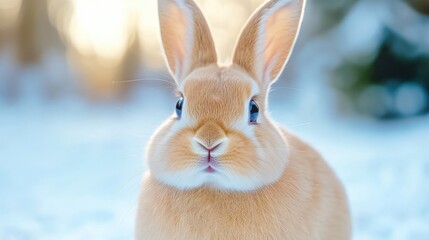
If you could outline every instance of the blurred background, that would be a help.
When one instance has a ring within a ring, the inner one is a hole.
[[[144,170],[144,145],[158,125],[174,111],[176,101],[173,92],[175,86],[164,65],[160,47],[156,0],[0,0],[0,240],[27,239],[132,239],[134,215],[141,177]],[[285,72],[273,87],[270,99],[272,116],[319,150],[344,183],[349,197],[353,219],[353,239],[429,239],[429,42],[429,2],[425,0],[309,0],[300,37]],[[196,0],[211,26],[220,58],[224,63],[229,60],[237,37],[246,20],[264,0]]]

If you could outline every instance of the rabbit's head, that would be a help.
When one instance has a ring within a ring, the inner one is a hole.
[[[276,181],[282,174],[287,164],[288,148],[287,141],[278,128],[267,116],[267,94],[270,86],[278,77],[285,65],[293,47],[301,22],[305,0],[272,0],[267,2],[253,14],[243,30],[235,48],[233,62],[230,66],[220,67],[217,62],[216,52],[209,28],[201,12],[192,0],[159,0],[159,12],[162,42],[169,69],[176,81],[180,97],[176,105],[176,113],[164,123],[151,139],[147,153],[148,164],[152,175],[161,182],[180,189],[190,189],[205,186],[223,190],[245,191],[252,190]]]

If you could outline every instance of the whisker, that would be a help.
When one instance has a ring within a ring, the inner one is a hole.
[[[147,169],[145,168],[146,169],[141,168],[143,169],[139,169],[136,173],[129,177],[127,181],[119,186],[118,189],[118,190],[122,190],[126,188],[129,184],[133,184],[131,183],[136,180],[141,181],[142,178],[144,174]]]
[[[267,147],[234,147],[237,149],[290,149],[286,147],[282,148],[268,147]]]
[[[289,126],[289,127],[293,128],[294,127],[299,127],[303,126],[312,125],[312,122],[306,122],[298,124],[297,124]]]
[[[279,90],[286,89],[284,90],[282,91],[290,92],[288,91],[293,92],[301,92],[302,90],[301,88],[293,87],[273,87],[269,89],[270,94],[271,93],[276,91]]]
[[[154,81],[165,82],[170,84],[176,87],[176,84],[173,82],[169,80],[161,78],[138,78],[140,79],[136,79],[124,80],[112,81],[112,84],[121,83],[123,83],[138,82],[143,81]]]

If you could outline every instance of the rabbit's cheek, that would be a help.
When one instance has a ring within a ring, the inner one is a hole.
[[[231,173],[240,175],[245,176],[250,174],[257,168],[259,156],[258,152],[256,151],[256,147],[254,143],[247,137],[241,133],[237,132],[229,133],[230,142],[227,150],[225,154],[221,156],[219,160],[220,164],[224,167],[226,171],[230,171]]]
[[[181,131],[172,137],[168,142],[163,150],[165,153],[165,159],[163,159],[166,163],[166,170],[171,171],[180,171],[185,170],[191,167],[195,166],[196,161],[198,161],[199,156],[192,151],[190,144],[193,134],[191,130],[186,129]]]

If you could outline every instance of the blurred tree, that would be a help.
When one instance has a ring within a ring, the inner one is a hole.
[[[70,88],[68,73],[61,65],[61,61],[66,64],[64,60],[61,60],[61,56],[64,56],[65,48],[57,30],[50,21],[48,14],[48,7],[47,0],[32,0],[30,1],[23,1],[20,13],[16,48],[18,52],[18,59],[22,67],[37,68],[39,77],[37,78],[42,86],[44,96],[49,99],[53,99],[59,96]]]
[[[31,1],[23,1],[18,22],[17,40],[17,44],[16,49],[17,49],[19,62],[24,65],[37,63],[40,59],[43,50],[41,46],[42,41],[39,37],[39,33],[41,26],[39,15],[43,14],[43,10],[46,2],[43,0],[33,0]]]
[[[95,1],[88,1],[76,0],[72,1],[64,0],[50,0],[50,9],[49,14],[53,22],[62,35],[67,48],[67,54],[78,75],[78,79],[85,95],[89,98],[95,100],[112,100],[126,97],[130,86],[129,84],[116,84],[114,83],[135,78],[140,63],[140,58],[139,54],[140,46],[137,40],[137,15],[136,10],[132,8],[131,1],[125,1],[115,0],[104,2],[99,0]],[[99,7],[102,2],[104,7]]]
[[[17,19],[20,11],[21,1],[17,0],[0,0],[0,57],[4,57],[9,58],[13,55],[12,51],[12,47],[16,34]],[[10,100],[17,97],[17,90],[16,83],[13,82],[11,77],[12,73],[11,66],[13,66],[13,59],[8,59],[8,62],[0,62],[0,97]]]
[[[348,101],[339,101],[340,105],[352,107],[353,110],[382,119],[395,119],[429,113],[429,35],[423,31],[429,27],[429,18],[417,13],[401,0],[391,2],[382,2],[377,6],[368,1],[360,1],[360,5],[356,12],[361,12],[359,16],[369,8],[380,7],[373,12],[378,13],[377,17],[368,13],[368,19],[374,18],[373,24],[380,24],[383,30],[380,39],[373,39],[380,42],[375,45],[377,49],[371,49],[371,54],[363,58],[349,55],[353,54],[357,55],[362,53],[354,51],[346,51],[339,54],[340,58],[332,79],[333,84],[341,91],[340,95]],[[354,43],[360,43],[353,39]]]
[[[30,1],[23,1],[21,7],[18,20],[16,46],[19,61],[22,65],[31,64],[37,64],[41,59],[44,52],[51,48],[60,49],[64,49],[57,30],[51,23],[48,16],[48,11],[47,0],[32,0]]]
[[[415,46],[391,30],[386,29],[386,33],[381,46],[374,60],[367,64],[361,65],[354,63],[346,62],[337,69],[339,77],[334,79],[334,84],[347,94],[352,100],[354,106],[359,112],[372,115],[378,118],[385,119],[393,119],[428,113],[429,111],[429,98],[427,97],[429,92],[429,55],[408,56],[407,52],[414,52]],[[351,75],[351,73],[357,76],[354,82],[349,85],[341,84],[343,80]]]
[[[349,12],[349,11],[358,0],[323,0],[325,1],[310,0],[308,3],[306,11],[307,11],[307,15],[311,15],[311,21],[305,27],[307,32],[311,32],[310,36],[322,34],[330,30],[339,24]]]
[[[14,30],[16,29],[16,22],[19,12],[21,4],[21,0],[0,0],[0,48],[6,44],[6,42],[10,40],[11,36],[15,35],[14,34]]]
[[[18,7],[18,14],[14,25],[14,29],[8,32],[9,43],[13,47],[15,56],[16,61],[8,70],[13,72],[5,78],[6,83],[4,88],[6,98],[10,100],[17,99],[22,91],[23,86],[29,84],[28,81],[41,81],[38,83],[30,83],[34,85],[40,84],[43,90],[42,94],[46,97],[51,97],[58,93],[58,81],[54,80],[49,74],[49,68],[45,62],[45,55],[52,50],[61,51],[62,45],[57,31],[50,23],[47,13],[47,4],[46,0],[34,0],[30,1],[22,1]],[[48,69],[44,69],[46,66]]]
[[[83,54],[71,46],[67,52],[70,57],[74,66],[76,66],[83,84],[85,93],[88,98],[95,101],[100,101],[124,99],[129,97],[128,93],[132,85],[130,84],[120,84],[121,81],[126,82],[135,78],[140,64],[139,44],[135,36],[135,32],[130,34],[130,41],[123,55],[116,59],[107,59],[95,54]]]
[[[429,15],[429,1],[425,0],[406,0],[411,6],[421,13],[428,15]]]

